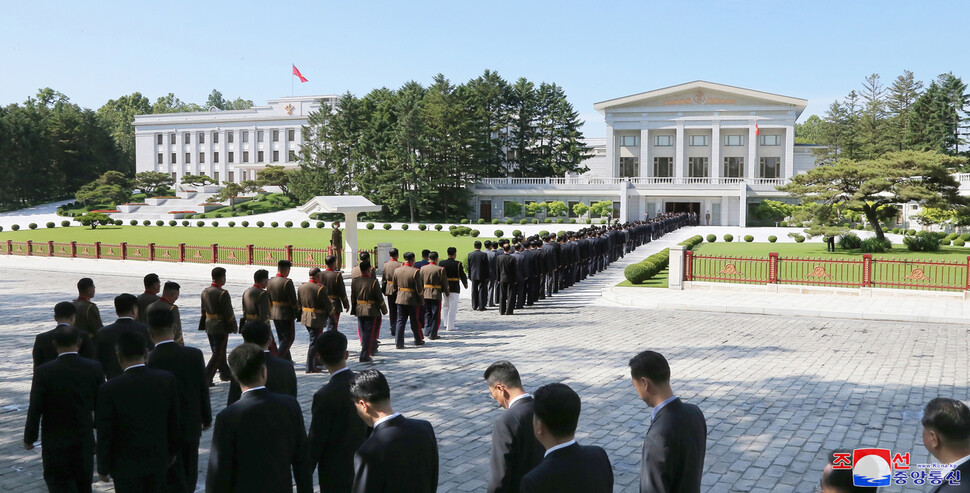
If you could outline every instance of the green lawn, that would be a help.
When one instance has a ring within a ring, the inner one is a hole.
[[[49,229],[42,227],[36,230],[6,231],[0,232],[0,240],[47,242],[45,241],[91,243],[99,241],[106,244],[118,244],[122,242],[142,245],[153,242],[157,245],[177,245],[181,243],[194,246],[202,246],[214,243],[225,246],[243,246],[250,244],[257,246],[278,247],[288,245],[309,248],[325,248],[330,243],[331,229],[304,228],[238,227],[200,227],[112,226],[102,226],[95,229],[74,226]],[[421,249],[437,250],[443,260],[448,246],[457,247],[459,260],[464,260],[473,247],[475,239],[485,241],[486,237],[473,238],[469,236],[452,237],[449,232],[427,231],[393,231],[360,229],[358,235],[358,248],[370,249],[380,242],[390,242],[403,253],[412,250],[419,257]]]
[[[860,259],[864,254],[857,250],[843,250],[837,247],[837,251],[833,253],[826,252],[826,244],[819,242],[793,243],[758,243],[736,242],[727,243],[720,240],[714,243],[705,242],[692,249],[698,253],[706,255],[719,255],[767,257],[769,252],[775,252],[782,256],[833,258],[853,258]],[[903,244],[894,244],[892,251],[882,254],[873,254],[874,258],[886,257],[942,261],[966,261],[970,253],[970,247],[942,246],[938,252],[911,252]]]
[[[658,288],[668,288],[669,269],[664,269],[652,278],[645,281],[641,284],[633,284],[627,280],[622,281],[622,282],[616,285],[619,287],[635,287]]]

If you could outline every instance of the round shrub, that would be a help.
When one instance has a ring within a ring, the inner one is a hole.
[[[515,237],[521,237],[522,235],[521,231],[517,229],[512,231],[512,236]]]
[[[142,225],[146,226],[150,226],[151,225],[151,221],[149,220],[143,220],[142,223]]]
[[[383,229],[386,230],[390,230],[392,228],[391,224],[387,223],[386,222],[383,226]]]
[[[305,228],[303,229],[309,228],[310,224],[309,221],[302,221],[300,224],[301,228]]]
[[[418,225],[418,229],[421,231],[426,231],[427,229],[427,225],[423,223],[422,223]]]
[[[223,214],[219,213],[217,213],[212,216],[215,218],[220,218],[224,217]]]
[[[744,237],[744,241],[747,242],[752,242],[754,241],[754,237],[751,235],[745,235]]]
[[[173,227],[177,225],[177,221],[175,220],[171,220],[168,222],[169,226]]]
[[[559,224],[564,224],[565,222],[565,218],[558,218],[556,222]]]
[[[155,223],[156,226],[162,226],[164,225],[164,221],[160,220],[157,220]]]
[[[478,224],[485,224],[485,222],[484,218],[480,218],[475,222]]]
[[[881,241],[874,237],[868,238],[862,241],[860,245],[860,251],[863,253],[885,253],[891,249],[891,244],[889,240]]]
[[[592,219],[587,218],[585,221],[586,224],[592,224]]]
[[[712,234],[708,234],[706,237],[707,242],[711,243],[716,242],[717,238],[716,239],[716,235]]]
[[[405,231],[408,230],[409,226],[407,223],[405,223],[401,225],[401,229]]]
[[[914,229],[907,229],[905,233],[905,234],[909,236],[913,236],[916,234],[916,230]]]
[[[945,238],[951,240],[958,238],[960,235],[959,233],[953,232],[946,236]]]
[[[450,231],[455,229],[459,227],[455,225],[449,225],[448,230]]]
[[[480,235],[480,231],[476,229],[472,229],[469,234],[473,237],[477,237]]]
[[[725,234],[723,237],[724,241],[727,242],[732,242],[734,238],[733,235],[729,234]]]
[[[200,227],[204,227],[205,225],[204,221],[200,221],[202,220],[196,222],[196,226]]]
[[[137,220],[133,220],[135,219],[131,220],[130,220],[129,224],[132,226],[137,226],[138,224]],[[63,221],[62,224],[63,226]]]
[[[183,220],[181,223],[182,226],[184,227],[188,227],[190,226],[190,222],[187,220]]]
[[[499,224],[500,222],[500,220],[496,218],[495,218],[493,219],[492,220],[492,224]]]
[[[852,233],[848,233],[841,236],[838,242],[839,246],[843,249],[856,249],[860,247],[862,239],[856,235]]]
[[[537,219],[533,219],[532,222],[534,224],[539,224],[539,220]]]
[[[229,221],[227,224],[230,228],[235,226],[237,224],[233,221]]]
[[[11,229],[14,231],[18,231],[20,228],[21,227],[17,224],[15,224],[11,226]]]
[[[365,227],[369,230],[373,230],[375,226],[374,223],[367,223]]]
[[[249,226],[249,222],[247,221],[242,221],[241,224],[242,227],[247,227]]]
[[[524,218],[519,221],[520,224],[527,224],[528,222],[529,221],[525,218]]]
[[[968,241],[970,241],[970,233],[964,233],[960,235],[959,238],[965,242]]]
[[[774,243],[777,241],[777,237],[775,235],[771,235],[767,238],[770,243]]]
[[[287,221],[284,223],[284,227],[289,228],[290,228],[293,226],[293,222],[291,221]]]
[[[802,235],[800,234],[798,234],[793,237],[796,243],[802,243],[804,242],[806,238]]]
[[[549,224],[553,222],[552,218],[548,218],[548,217],[543,220],[544,223]]]
[[[70,221],[64,220],[62,221],[61,222],[61,226],[64,227],[69,227],[70,225]],[[133,220],[133,225],[137,224],[137,221]],[[150,224],[150,222],[146,220],[145,222],[147,223],[146,225]]]
[[[952,240],[948,238],[943,238],[945,239],[940,240],[940,244],[945,246],[949,246],[951,244]]]
[[[219,226],[219,222],[217,221],[213,221],[210,225],[213,227],[217,227]]]
[[[272,228],[277,228],[279,225],[279,223],[275,221],[274,222],[270,222],[272,223],[270,224]]]
[[[38,226],[36,223],[30,223],[28,226],[29,229],[32,230],[36,230]]]
[[[55,228],[56,226],[57,225],[53,222],[47,222],[46,225],[46,227],[50,229],[51,228]]]
[[[114,225],[119,226],[123,225],[123,221],[119,219],[115,219],[117,220],[114,220]]]
[[[962,247],[964,246],[966,242],[961,237],[952,241],[952,246]]]
[[[253,210],[249,210],[248,212],[247,210],[247,215],[253,215],[254,213],[254,211]]]
[[[496,238],[500,238],[504,235],[504,231],[499,229],[498,229],[493,232],[493,233]]]
[[[471,222],[466,218],[461,220],[461,224],[468,224]]]
[[[780,221],[782,222],[779,222],[779,226],[782,227],[786,227],[788,226],[788,222],[784,221]]]
[[[514,223],[514,220],[511,218],[507,218],[505,221],[505,223],[510,225]]]
[[[568,223],[571,224],[576,224],[576,219],[569,219]]]
[[[441,224],[436,224],[433,228],[437,231],[441,231],[443,227],[442,226]],[[480,224],[484,224],[484,221],[480,220]]]
[[[321,221],[318,221],[316,224],[316,228],[321,229],[325,227],[325,223]]]
[[[264,221],[257,221],[256,224],[257,227],[261,228],[265,225]]]

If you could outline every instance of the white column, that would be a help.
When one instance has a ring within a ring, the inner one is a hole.
[[[758,137],[756,134],[756,125],[752,122],[749,126],[749,136],[747,146],[746,171],[744,176],[749,179],[756,178],[757,162],[756,164],[757,156]]]
[[[345,239],[346,245],[344,259],[344,265],[351,267],[356,266],[358,262],[357,253],[357,248],[358,244],[357,237],[357,219],[358,213],[351,213],[349,212],[345,214]]]
[[[729,204],[729,198],[726,196],[722,196],[720,200],[719,214],[720,222],[720,226],[728,226],[728,212],[727,208]]]
[[[676,126],[675,149],[675,182],[681,182],[684,175],[685,163],[685,141],[684,123],[680,120]]]
[[[628,194],[629,182],[624,181],[619,184],[620,202],[620,206],[619,219],[623,222],[627,222],[629,219],[629,198]]]
[[[650,171],[652,167],[650,162],[649,151],[649,130],[645,128],[640,130],[640,171],[639,175],[642,177],[648,177],[651,173]]]
[[[669,262],[668,289],[677,290],[683,290],[684,264],[685,260],[684,245],[671,245],[669,248]]]
[[[784,154],[784,170],[782,178],[791,179],[794,175],[794,126],[790,126],[786,128]]]
[[[605,140],[606,146],[606,159],[609,164],[609,169],[612,177],[615,177],[619,175],[617,167],[616,152],[616,145],[613,127],[611,124],[607,124],[606,129],[606,136]]]
[[[748,186],[746,183],[741,183],[737,186],[739,186],[739,226],[746,227],[747,194],[747,190]]]
[[[713,183],[719,183],[719,179],[722,174],[721,168],[722,169],[720,153],[721,142],[720,131],[720,124],[719,120],[714,120],[712,126],[711,149],[709,172]]]

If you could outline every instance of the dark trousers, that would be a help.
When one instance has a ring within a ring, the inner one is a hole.
[[[516,304],[516,293],[517,289],[515,283],[505,282],[500,282],[500,314],[505,315],[512,315]]]
[[[528,278],[520,281],[516,283],[516,289],[515,308],[521,309],[525,306],[526,298],[526,293]]]
[[[339,307],[335,312],[333,317],[328,317],[326,320],[326,324],[325,326],[326,330],[337,331],[337,327],[339,322],[340,314]],[[332,300],[336,303],[339,303],[339,300]],[[339,305],[333,305],[336,307]]]
[[[289,361],[292,361],[290,350],[295,340],[295,320],[273,320],[278,338],[278,352],[280,357]]]
[[[542,290],[544,284],[541,276],[534,276],[530,281],[529,287],[530,287],[530,295],[529,301],[533,304],[539,300],[540,295],[544,291]]]
[[[388,313],[389,319],[389,327],[392,337],[394,337],[396,333],[398,310],[396,302],[396,295],[392,295],[390,296],[386,296],[387,300]]]
[[[382,318],[381,316],[375,316],[373,317],[357,317],[358,323],[358,334],[361,345],[361,349],[360,353],[361,357],[370,357],[373,353],[380,329]]]
[[[489,290],[490,280],[471,280],[471,288],[472,306],[473,310],[485,310],[487,305],[489,304]]]
[[[396,346],[400,348],[404,346],[404,332],[406,324],[409,320],[415,342],[423,341],[422,327],[419,320],[418,313],[418,305],[408,305],[398,304],[398,316],[396,332]]]
[[[218,371],[221,380],[228,381],[231,377],[231,371],[228,365],[226,355],[228,338],[228,334],[207,334],[212,354],[206,368],[208,381],[212,381]]]
[[[498,305],[500,301],[501,288],[499,280],[490,280],[488,289],[489,297],[488,295],[489,302],[489,306],[494,307]]]
[[[441,300],[426,299],[425,301],[423,315],[424,313],[424,334],[426,337],[437,338],[440,325],[441,313]]]
[[[320,371],[317,364],[315,349],[315,341],[323,331],[324,327],[306,327],[308,332],[309,340],[306,363],[306,372],[316,372]]]
[[[545,273],[540,275],[539,282],[537,286],[538,294],[538,299],[545,299],[546,295],[546,290],[547,280],[550,275]]]
[[[180,446],[180,452],[175,464],[170,468],[169,475],[169,491],[177,490],[177,485],[181,484],[185,486],[185,491],[192,493],[195,491],[198,480],[198,465],[199,459],[198,454],[200,439],[199,437],[185,439]]]
[[[167,471],[160,471],[155,473],[136,477],[126,477],[124,478],[112,477],[116,493],[166,493],[166,485]]]
[[[42,447],[43,476],[50,492],[69,492],[88,493],[92,491],[92,478],[94,470],[94,438],[92,434],[73,446],[53,448]]]
[[[545,275],[545,283],[544,287],[546,296],[551,296],[556,290],[556,271],[552,271]]]

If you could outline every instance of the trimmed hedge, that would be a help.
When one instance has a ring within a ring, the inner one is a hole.
[[[422,223],[418,225],[418,229],[421,231],[426,231],[427,229],[427,225],[423,223]]]
[[[275,221],[274,222],[270,222],[272,223],[270,224],[272,228],[277,228],[279,225],[279,223]]]
[[[406,223],[405,223],[401,225],[401,229],[405,231],[409,229],[409,225]]]
[[[305,229],[310,227],[310,225],[309,221],[302,221],[300,224],[301,228],[303,228]]]
[[[860,251],[863,253],[884,253],[891,250],[891,243],[888,239],[884,241],[879,241],[877,238],[873,237],[872,238],[868,238],[862,241],[860,245]]]
[[[962,247],[964,246],[966,242],[965,242],[962,238],[962,237],[952,241],[952,245],[955,246]]]
[[[745,235],[744,237],[744,241],[747,242],[752,242],[754,241],[754,237],[751,235]]]
[[[522,236],[522,232],[520,230],[516,229],[512,231],[512,236],[515,237],[520,237]]]
[[[47,222],[46,225],[46,227],[50,229],[51,228],[55,228],[56,226],[57,225],[53,222]]]
[[[777,237],[775,235],[771,235],[767,238],[770,243],[774,243],[777,241]]]
[[[69,227],[70,225],[70,221],[66,220],[62,220],[64,221],[61,221],[61,226],[64,227]],[[144,225],[149,225],[151,221],[146,220]],[[133,220],[134,223],[131,225],[136,225],[137,221]]]
[[[242,227],[248,227],[250,223],[247,221],[242,221],[241,224]]]
[[[685,246],[687,250],[691,250],[699,244],[703,243],[704,239],[701,235],[696,235],[689,238],[679,244]]]
[[[504,235],[504,231],[502,230],[495,230],[493,233],[496,238],[500,238]]]
[[[624,277],[633,284],[641,284],[645,281],[653,277],[668,267],[669,263],[669,249],[665,249],[648,257],[640,262],[632,264],[626,267],[624,271]]]
[[[322,221],[318,221],[315,226],[316,226],[317,229],[321,229],[325,227],[325,223]]]
[[[386,230],[390,230],[392,227],[392,225],[388,223],[386,223],[383,225],[383,229]]]
[[[235,227],[236,223],[233,221],[229,221],[227,225],[228,225],[229,228]]]
[[[852,233],[847,233],[840,236],[838,243],[839,247],[847,250],[852,249],[856,249],[860,247],[863,239]]]
[[[204,221],[203,221],[199,220],[201,221],[197,221],[196,225],[199,227],[204,227],[205,224]]]
[[[964,242],[969,241],[970,241],[970,233],[964,233],[959,236],[959,239],[963,240]]]
[[[727,242],[733,242],[734,237],[730,234],[725,234],[723,237],[724,241]]]
[[[284,225],[286,228],[290,228],[293,226],[293,222],[291,221],[286,221],[284,224]]]
[[[708,234],[706,238],[706,241],[710,243],[716,242],[717,238],[715,234]]]
[[[434,227],[435,230],[437,231],[441,231],[442,229],[442,225],[440,224],[436,224]],[[482,221],[481,224],[484,224],[484,221]]]
[[[365,227],[369,230],[373,230],[375,226],[374,223],[367,223]]]

